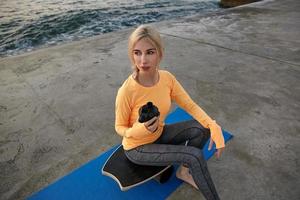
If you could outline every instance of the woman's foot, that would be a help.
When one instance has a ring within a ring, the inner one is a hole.
[[[196,185],[192,176],[189,172],[189,169],[187,167],[181,166],[180,166],[177,171],[176,173],[176,177],[191,185],[195,188],[198,189],[197,185]]]

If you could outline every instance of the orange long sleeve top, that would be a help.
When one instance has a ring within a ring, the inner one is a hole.
[[[225,146],[224,140],[220,126],[213,120],[194,102],[176,79],[170,72],[163,70],[159,70],[159,80],[153,87],[145,87],[141,85],[130,75],[119,89],[117,94],[115,106],[115,129],[117,133],[123,137],[122,144],[124,149],[127,150],[134,148],[138,146],[154,142],[155,140],[159,138],[162,133],[164,125],[164,121],[171,108],[171,101],[174,101],[195,119],[204,127],[210,129],[212,140],[216,143],[216,148],[220,148]],[[158,129],[153,133],[146,129],[143,123],[138,122],[139,114],[138,112],[140,107],[147,103],[149,101],[150,101],[157,106],[160,112],[159,123]]]

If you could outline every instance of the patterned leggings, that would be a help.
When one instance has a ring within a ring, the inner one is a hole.
[[[190,169],[190,172],[196,184],[207,200],[220,200],[209,172],[201,150],[210,136],[210,131],[202,126],[195,120],[188,120],[190,121],[181,122],[164,126],[163,134],[154,143],[143,145],[127,151],[125,153],[129,160],[137,164],[143,165],[160,166],[164,166],[172,164],[182,164]]]

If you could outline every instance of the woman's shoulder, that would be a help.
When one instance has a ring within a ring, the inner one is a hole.
[[[123,83],[120,87],[119,90],[119,92],[123,92],[123,90],[126,94],[127,93],[132,89],[134,85],[134,82],[131,74]]]
[[[160,70],[160,75],[161,73],[162,77],[170,80],[174,79],[175,77],[172,73],[166,70]]]

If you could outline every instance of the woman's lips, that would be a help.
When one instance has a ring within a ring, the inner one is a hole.
[[[146,71],[150,69],[150,67],[148,66],[141,66],[142,69]]]

